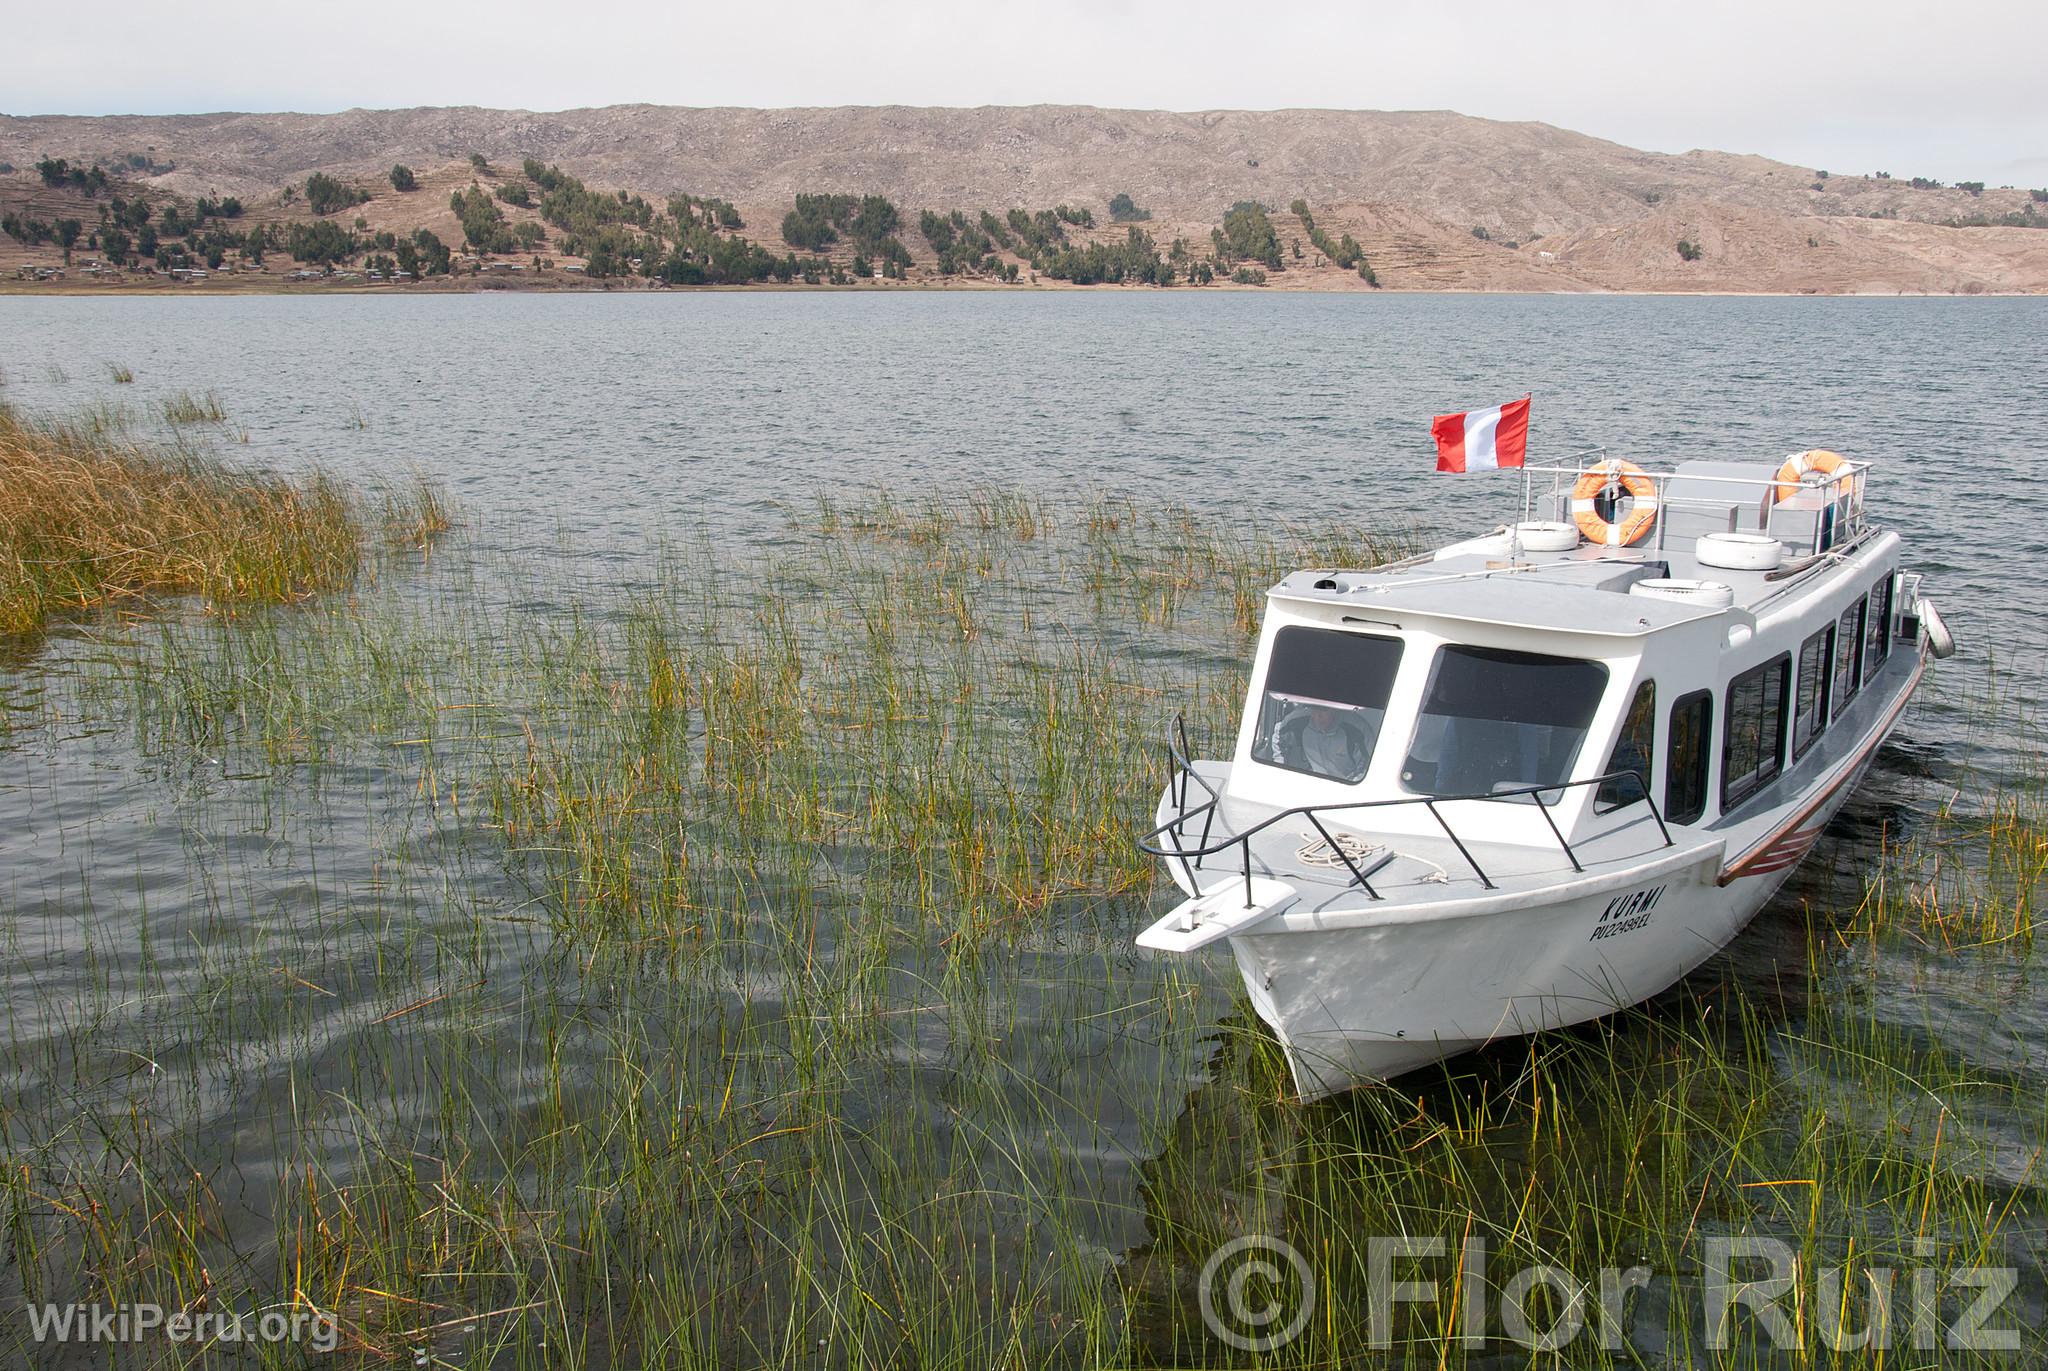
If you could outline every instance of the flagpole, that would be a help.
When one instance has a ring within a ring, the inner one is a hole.
[[[1530,517],[1530,479],[1526,456],[1527,442],[1525,433],[1522,485],[1522,508],[1521,521],[1527,521]],[[1515,565],[1519,567],[1521,558],[1521,546],[1518,533],[1511,531],[1510,540]],[[1525,399],[1533,402],[1533,391],[1525,393]],[[1530,413],[1533,420],[1533,403],[1530,404]]]

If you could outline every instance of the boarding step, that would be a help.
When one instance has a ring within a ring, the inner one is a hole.
[[[1138,946],[1160,951],[1188,952],[1245,931],[1292,904],[1298,895],[1295,887],[1285,881],[1264,877],[1232,877],[1181,903],[1138,936]]]

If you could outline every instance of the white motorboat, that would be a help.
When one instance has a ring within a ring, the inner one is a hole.
[[[1525,472],[1521,523],[1374,571],[1299,570],[1272,588],[1233,756],[1195,761],[1177,737],[1174,774],[1144,841],[1189,898],[1138,936],[1141,947],[1183,955],[1227,941],[1256,1009],[1283,1043],[1300,1091],[1309,1098],[1387,1078],[1491,1041],[1588,1020],[1654,996],[1727,944],[1772,896],[1855,787],[1919,681],[1926,658],[1947,656],[1954,644],[1915,574],[1901,569],[1901,539],[1865,518],[1868,464],[1810,451],[1775,465],[1692,461],[1661,473],[1610,460]]]

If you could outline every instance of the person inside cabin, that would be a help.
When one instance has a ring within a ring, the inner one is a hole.
[[[1298,730],[1294,762],[1319,775],[1349,781],[1356,780],[1364,771],[1370,748],[1355,724],[1340,718],[1337,709],[1324,705],[1309,706]]]

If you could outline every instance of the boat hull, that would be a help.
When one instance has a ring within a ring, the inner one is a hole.
[[[1796,862],[1728,880],[1721,848],[1697,848],[1689,861],[1572,882],[1560,899],[1534,894],[1521,907],[1477,915],[1406,918],[1309,930],[1274,924],[1228,939],[1254,1007],[1283,1044],[1300,1095],[1313,1099],[1388,1079],[1499,1040],[1582,1023],[1639,1003],[1668,988],[1722,949],[1752,920],[1796,868]],[[1799,826],[1817,831],[1841,807],[1865,768],[1858,765]]]
[[[1286,1050],[1300,1094],[1313,1098],[1391,1077],[1493,1041],[1589,1020],[1638,1002],[1667,987],[1726,943],[1751,913],[1742,894],[1715,887],[1719,859],[1710,854],[1691,866],[1637,884],[1631,877],[1574,897],[1495,914],[1382,923],[1305,933],[1283,931],[1234,937],[1229,940],[1254,1005]]]

